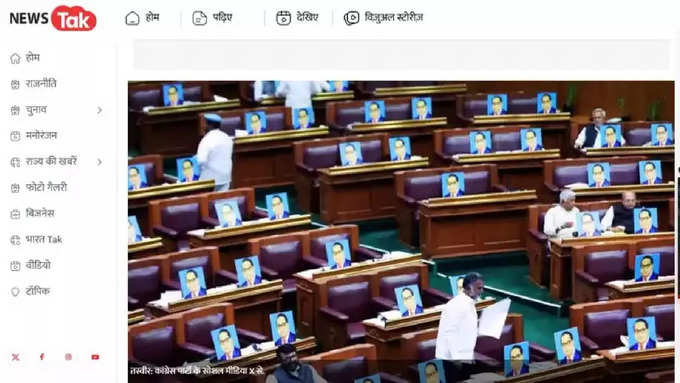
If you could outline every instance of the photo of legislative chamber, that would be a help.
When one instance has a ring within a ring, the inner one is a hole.
[[[170,81],[128,82],[128,376],[130,382],[450,382],[674,382],[675,229],[674,82],[664,81]]]

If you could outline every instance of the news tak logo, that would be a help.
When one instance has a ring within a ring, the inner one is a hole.
[[[60,31],[89,31],[95,28],[97,21],[95,14],[79,6],[70,7],[63,5],[59,5],[51,13],[45,12],[10,12],[10,24],[32,25],[41,24],[47,24],[51,21],[54,28]]]

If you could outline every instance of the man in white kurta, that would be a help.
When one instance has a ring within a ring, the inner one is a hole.
[[[276,90],[276,97],[285,97],[285,106],[291,108],[303,108],[312,107],[312,96],[323,91],[327,91],[330,89],[328,83],[324,81],[280,81]]]
[[[463,281],[463,292],[457,295],[446,304],[441,313],[436,341],[435,357],[438,359],[454,361],[459,370],[466,370],[460,363],[472,364],[474,360],[474,349],[476,344],[478,329],[478,318],[475,303],[483,291],[483,280],[480,274],[472,272],[466,275]]]
[[[569,189],[565,189],[560,194],[560,204],[552,207],[546,213],[544,220],[544,226],[543,230],[546,235],[551,238],[573,238],[576,231],[576,221],[579,210],[575,205],[575,193]]]
[[[215,114],[209,114],[205,116],[206,120],[206,125],[209,130],[199,143],[196,156],[200,169],[200,180],[204,180],[213,179],[215,183],[215,191],[224,191],[229,190],[231,181],[232,165],[233,139],[220,129],[221,117]]]

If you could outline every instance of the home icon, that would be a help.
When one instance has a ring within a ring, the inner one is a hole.
[[[126,15],[125,19],[126,25],[130,26],[134,26],[139,25],[140,21],[140,17],[139,16],[136,12],[132,11]]]
[[[19,54],[15,53],[10,56],[10,60],[11,64],[19,64],[21,60],[21,56]]]

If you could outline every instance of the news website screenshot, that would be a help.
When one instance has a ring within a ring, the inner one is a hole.
[[[680,67],[680,23],[678,2],[574,1],[567,2],[303,1],[84,1],[73,3],[7,0],[2,3],[2,137],[2,228],[1,382],[329,382],[333,383],[574,382],[674,382],[678,354],[674,341],[677,302],[676,118]]]

